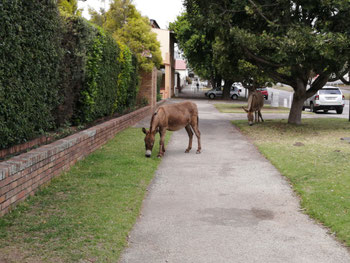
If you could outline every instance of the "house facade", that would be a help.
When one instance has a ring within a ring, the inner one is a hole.
[[[153,33],[154,31],[157,35],[157,39],[160,43],[163,62],[162,70],[163,74],[163,79],[162,79],[160,91],[164,100],[173,96],[174,96],[175,90],[175,69],[174,50],[174,46],[175,40],[174,33],[168,30],[162,29],[159,26],[156,21],[151,19],[150,21],[151,23]]]
[[[182,87],[186,85],[186,78],[188,75],[188,71],[186,61],[181,59],[176,59],[175,62],[175,67],[176,75],[178,76],[178,80],[176,84],[174,85],[177,87]]]

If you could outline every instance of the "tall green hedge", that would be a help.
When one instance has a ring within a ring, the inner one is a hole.
[[[93,28],[92,27],[94,36],[92,43],[89,43],[85,72],[85,80],[83,89],[80,95],[79,106],[77,109],[76,121],[84,123],[92,121],[97,118],[108,115],[113,114],[117,95],[117,83],[121,65],[117,61],[120,51],[118,46],[110,36],[105,34],[101,29]]]
[[[61,74],[60,93],[63,97],[62,103],[59,106],[55,112],[55,118],[58,126],[72,121],[76,112],[80,96],[84,86],[86,71],[86,65],[87,55],[89,47],[94,40],[95,34],[93,29],[86,20],[80,18],[70,17],[66,17],[64,21],[64,31],[62,39],[62,46],[64,50],[64,58],[62,64]]]
[[[87,22],[81,18],[70,18],[84,23],[85,29],[78,32],[89,31],[92,38],[86,38],[85,42],[80,44],[79,48],[86,51],[85,57],[85,62],[83,67],[84,79],[82,82],[82,88],[78,96],[73,118],[74,124],[87,123],[104,116],[112,115],[115,113],[122,113],[126,110],[134,106],[138,87],[138,72],[137,61],[127,46],[119,45],[115,41],[110,35],[105,33],[102,29]]]
[[[133,106],[136,101],[137,90],[138,82],[138,78],[135,76],[138,76],[138,66],[136,56],[134,56],[128,47],[123,44],[119,44],[121,49],[120,54],[118,59],[121,64],[121,70],[118,77],[118,95],[116,103],[116,108],[120,113],[124,110],[129,107],[133,107]]]
[[[41,1],[1,0],[0,5],[0,147],[4,148],[10,145],[23,142],[55,127],[52,113],[61,101],[59,94],[59,84],[61,63],[63,55],[63,50],[61,46],[62,24],[56,6],[56,1],[52,0]]]
[[[138,82],[138,64],[136,58],[127,46],[118,45],[111,36],[82,18],[76,17],[69,17],[61,18],[58,13],[55,0],[38,1],[34,0],[1,0],[0,6],[0,148],[23,142],[43,133],[54,129],[66,123],[83,124],[91,122],[101,117],[123,112],[135,105]]]

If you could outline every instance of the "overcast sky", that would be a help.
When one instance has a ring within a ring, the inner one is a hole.
[[[147,16],[148,18],[156,20],[160,27],[164,29],[168,27],[169,22],[173,22],[176,18],[183,10],[183,6],[182,4],[183,0],[133,0],[133,2],[136,7],[141,13],[143,16]],[[88,18],[88,6],[98,10],[102,7],[108,9],[109,4],[109,0],[88,0],[84,2],[79,1],[79,7],[84,9],[83,16]]]

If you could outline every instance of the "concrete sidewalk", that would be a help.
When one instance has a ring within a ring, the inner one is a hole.
[[[184,154],[188,141],[187,133],[183,130],[174,133],[144,204],[141,215],[130,236],[129,246],[122,255],[121,262],[138,263],[163,263],[210,262],[214,263],[225,262],[326,262],[350,262],[349,251],[327,234],[327,230],[315,223],[299,211],[299,202],[288,183],[279,173],[255,148],[251,143],[234,128],[230,122],[232,115],[219,113],[207,100],[196,101],[200,116],[200,130],[202,134],[202,154],[195,155],[197,144],[195,139],[191,154]]]

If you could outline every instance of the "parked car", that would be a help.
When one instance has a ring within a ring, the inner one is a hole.
[[[238,88],[238,89],[242,89],[243,87],[242,83],[240,82],[236,82],[232,85],[234,86]]]
[[[209,97],[210,99],[214,99],[216,97],[222,97],[223,93],[223,87],[217,87],[217,88],[209,90],[209,91],[205,93],[205,96]],[[237,100],[240,94],[241,90],[234,85],[231,87],[230,94],[231,99],[236,100]]]
[[[330,86],[326,86],[319,90],[318,90],[316,94],[309,98],[304,102],[303,110],[305,110],[305,108],[309,108],[311,112],[317,112],[318,110],[322,110],[326,113],[329,110],[336,110],[337,114],[342,114],[345,103],[345,98],[340,89],[336,87]]]
[[[267,101],[268,99],[268,92],[267,88],[263,87],[261,88],[257,88],[256,90],[262,94]]]

